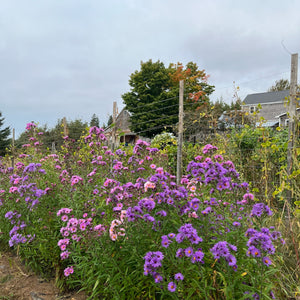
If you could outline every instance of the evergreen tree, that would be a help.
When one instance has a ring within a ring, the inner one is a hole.
[[[113,122],[113,117],[111,114],[108,119],[107,126],[108,128]]]
[[[4,129],[1,129],[4,124],[5,117],[2,117],[2,113],[0,111],[0,156],[4,156],[6,153],[6,148],[8,148],[12,140],[7,137],[10,135],[11,131],[9,127],[5,127]]]
[[[95,115],[97,114],[93,114],[90,122],[90,127],[96,126],[97,127],[101,126],[98,124],[100,124],[98,116]]]

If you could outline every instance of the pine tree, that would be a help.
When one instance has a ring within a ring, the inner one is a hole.
[[[90,122],[90,127],[96,126],[97,127],[101,126],[98,124],[100,123],[99,120],[98,116],[95,115],[97,114],[93,114]]]
[[[111,115],[110,114],[107,122],[107,127],[111,125],[113,122],[113,116]]]
[[[2,114],[0,111],[0,156],[4,156],[6,153],[6,148],[8,148],[12,140],[7,137],[10,135],[11,131],[9,127],[5,127],[4,129],[1,129],[4,123],[5,118],[3,116],[2,118]]]

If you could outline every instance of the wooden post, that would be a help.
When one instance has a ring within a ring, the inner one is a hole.
[[[64,137],[68,136],[68,131],[66,117],[64,117],[63,120],[64,136]]]
[[[178,135],[177,154],[177,175],[176,180],[177,178],[177,184],[179,185],[181,180],[182,170],[182,154],[183,134],[183,114],[184,116],[183,107],[183,101],[184,85],[184,81],[182,80],[180,80],[179,85],[179,116],[178,131]]]
[[[289,137],[288,143],[287,160],[287,172],[288,176],[292,174],[293,166],[293,153],[295,142],[295,129],[296,107],[297,86],[298,64],[298,54],[296,53],[297,54],[292,54],[291,59],[291,67],[290,90],[290,95],[288,111],[289,125],[288,137]],[[289,202],[291,199],[291,192],[287,194],[289,194]]]
[[[113,122],[114,126],[113,124],[112,135],[112,152],[113,152],[115,147],[116,141],[116,126],[117,110],[117,103],[115,100],[113,103]]]
[[[53,154],[57,152],[56,151],[55,142],[52,142],[51,151]]]

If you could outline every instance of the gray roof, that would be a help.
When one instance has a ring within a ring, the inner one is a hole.
[[[275,120],[277,121],[268,121],[261,124],[260,122],[256,122],[256,127],[260,127],[258,126],[265,127],[274,127],[276,124],[276,126],[279,125],[279,120]]]
[[[285,91],[280,91],[270,92],[251,94],[247,95],[243,102],[245,105],[258,104],[262,104],[276,102],[283,102],[285,98],[289,96],[290,91],[288,90],[283,90]]]

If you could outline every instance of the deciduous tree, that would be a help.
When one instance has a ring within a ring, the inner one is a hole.
[[[166,68],[164,64],[160,61],[154,62],[150,60],[146,62],[141,62],[141,67],[140,71],[136,71],[130,75],[129,85],[131,86],[130,92],[123,94],[122,97],[127,109],[131,114],[131,130],[142,135],[150,138],[159,133],[166,131],[170,132],[174,131],[174,126],[178,121],[178,106],[179,80],[185,80],[185,93],[184,102],[186,111],[193,110],[200,108],[204,103],[208,101],[208,95],[211,94],[214,88],[206,83],[207,77],[204,71],[199,70],[197,64],[190,62],[185,67],[180,63],[176,64],[171,64]]]
[[[290,89],[290,84],[288,79],[281,79],[276,81],[275,80],[275,85],[271,86],[268,90],[268,92],[270,92],[286,90]]]

